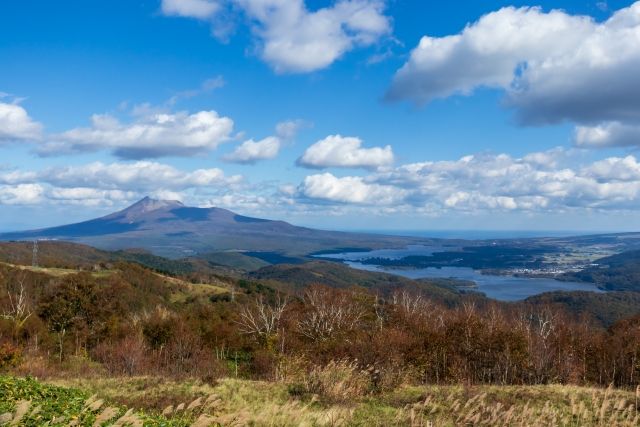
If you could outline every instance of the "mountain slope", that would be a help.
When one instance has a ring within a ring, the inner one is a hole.
[[[144,198],[128,208],[103,217],[79,223],[43,229],[0,234],[0,240],[25,240],[46,239],[67,240],[90,245],[102,249],[112,250],[134,248],[144,248],[155,254],[175,258],[224,250],[274,252],[291,255],[304,255],[317,251],[341,247],[366,248],[397,247],[426,240],[411,238],[325,231],[295,226],[285,222],[243,216],[224,209],[188,207],[177,201],[169,201]]]

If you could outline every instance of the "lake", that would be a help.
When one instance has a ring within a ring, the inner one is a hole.
[[[521,300],[531,296],[546,292],[557,291],[583,291],[602,292],[594,284],[571,282],[565,282],[547,278],[532,278],[508,276],[484,275],[478,271],[467,267],[452,267],[412,269],[408,268],[391,268],[374,265],[362,264],[360,260],[371,258],[399,259],[410,255],[427,256],[445,250],[455,250],[455,247],[429,246],[414,245],[403,249],[386,249],[363,252],[348,252],[320,256],[324,258],[341,260],[351,267],[363,270],[390,273],[413,279],[428,278],[449,278],[472,281],[476,283],[475,291],[482,292],[490,298],[505,301],[512,301]]]

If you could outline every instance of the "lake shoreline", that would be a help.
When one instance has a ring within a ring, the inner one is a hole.
[[[462,292],[466,291],[482,293],[489,298],[504,301],[518,301],[547,292],[562,291],[579,291],[604,292],[593,284],[558,280],[548,277],[527,277],[511,275],[504,269],[499,269],[499,275],[495,269],[489,275],[487,270],[477,270],[469,267],[447,266],[442,266],[422,268],[415,268],[407,266],[399,266],[377,265],[361,261],[374,258],[400,259],[407,256],[428,256],[442,249],[438,247],[428,246],[423,247],[415,246],[410,246],[404,249],[386,249],[367,252],[345,252],[320,256],[316,258],[342,262],[350,267],[361,270],[380,272],[397,275],[412,279],[451,279],[454,287]],[[456,281],[468,283],[467,285],[456,286]],[[476,286],[468,286],[471,281]]]

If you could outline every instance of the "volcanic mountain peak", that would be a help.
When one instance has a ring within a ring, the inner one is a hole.
[[[126,212],[146,213],[158,210],[169,210],[184,207],[183,203],[177,200],[165,200],[153,199],[147,196],[125,209]]]
[[[170,211],[174,209],[183,208],[184,204],[176,200],[163,200],[153,199],[147,196],[130,206],[122,210],[107,216],[106,218],[125,218],[129,220],[133,220],[143,218],[153,213],[158,213]]]
[[[77,223],[36,230],[0,233],[0,240],[28,240],[51,239],[72,241],[110,250],[134,248],[146,249],[156,254],[173,258],[198,253],[221,251],[246,251],[271,252],[283,254],[306,254],[317,251],[338,248],[372,248],[405,246],[415,239],[334,232],[295,226],[283,221],[271,220],[240,215],[226,209],[211,207],[207,208],[189,207],[176,200],[159,200],[146,197],[126,208],[106,216]]]

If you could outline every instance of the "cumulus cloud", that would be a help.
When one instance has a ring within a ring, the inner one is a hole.
[[[4,142],[22,140],[36,140],[41,137],[42,129],[42,125],[32,119],[23,107],[15,103],[8,103],[0,102],[0,143]]]
[[[44,190],[40,184],[20,184],[12,186],[4,185],[0,185],[0,204],[11,205],[29,205],[41,203]]]
[[[255,141],[251,139],[244,142],[240,145],[231,153],[223,157],[224,160],[231,162],[246,164],[252,164],[260,160],[272,159],[277,156],[281,146],[281,141],[279,138],[271,136],[263,139],[259,141]]]
[[[247,14],[256,24],[254,31],[259,37],[261,57],[274,68],[276,72],[310,72],[327,67],[347,52],[358,46],[365,46],[373,44],[382,36],[390,32],[389,19],[383,15],[384,2],[372,0],[346,0],[337,2],[334,6],[311,12],[307,10],[303,0],[237,0]]]
[[[38,171],[16,170],[0,172],[0,204],[26,205],[31,204],[65,204],[89,206],[120,206],[148,195],[163,199],[182,200],[186,197],[198,201],[213,197],[221,197],[226,194],[241,193],[249,190],[241,175],[228,176],[219,168],[188,170],[182,170],[170,165],[147,161],[119,162],[109,163],[95,162],[83,165],[60,167],[50,167]]]
[[[97,151],[103,149],[111,150],[113,154],[121,158],[131,159],[154,158],[165,156],[189,156],[205,153],[216,148],[221,144],[231,139],[234,124],[231,118],[220,116],[216,111],[201,111],[193,114],[179,112],[174,114],[164,113],[151,113],[137,117],[132,123],[122,123],[116,118],[110,115],[93,115],[91,121],[91,126],[87,128],[76,128],[51,137],[52,141],[43,144],[38,151],[42,155],[57,155],[69,153]]]
[[[88,207],[106,205],[112,206],[115,203],[126,203],[139,198],[139,194],[131,191],[108,190],[84,187],[63,188],[51,187],[45,192],[43,189],[43,195],[45,195],[49,202],[83,206]]]
[[[394,156],[391,146],[368,148],[362,148],[362,140],[356,137],[344,137],[340,135],[331,135],[317,142],[308,148],[305,152],[298,160],[298,164],[305,167],[314,168],[340,167],[359,168],[367,168],[372,169],[392,164],[394,160]]]
[[[352,176],[339,178],[329,173],[307,176],[298,189],[300,195],[305,198],[342,203],[369,204],[377,204],[384,205],[393,203],[402,199],[405,191],[391,186],[367,183],[362,177],[354,177]]]
[[[515,109],[518,119],[525,124],[546,124],[567,121],[585,124],[613,121],[640,121],[640,1],[628,7],[617,11],[607,20],[600,23],[587,16],[577,16],[558,10],[545,13],[539,8],[521,8],[507,7],[486,15],[468,26],[460,33],[443,37],[423,37],[407,62],[396,74],[387,97],[393,100],[409,99],[421,104],[453,95],[469,95],[479,87],[497,88],[506,91],[505,104]]]
[[[385,3],[381,0],[339,0],[332,6],[312,11],[308,10],[304,0],[226,0],[225,3],[241,9],[249,19],[255,36],[259,55],[279,73],[304,73],[326,68],[346,53],[356,48],[372,45],[385,35],[391,32],[390,19],[384,15]],[[191,17],[203,20],[210,20],[216,10],[202,9],[202,2],[213,8],[214,2],[190,0],[177,11],[175,5],[179,0],[163,0],[162,9],[165,14]],[[221,24],[213,22],[214,27]],[[193,9],[193,13],[189,13],[189,9]],[[192,2],[200,6],[195,7]]]
[[[36,174],[35,179],[60,187],[89,187],[103,189],[114,189],[140,191],[170,190],[177,191],[195,187],[231,186],[240,182],[242,178],[238,176],[227,177],[222,170],[217,168],[207,169],[199,169],[192,171],[182,171],[170,165],[146,161],[139,161],[132,163],[116,163],[107,164],[100,162],[96,162],[85,165],[54,168],[46,169]]]
[[[323,212],[342,213],[392,214],[398,213],[441,216],[451,212],[461,212],[473,215],[496,212],[529,212],[548,213],[604,211],[636,211],[640,205],[640,161],[632,155],[579,162],[571,150],[556,149],[546,152],[532,153],[519,157],[502,154],[477,154],[450,161],[421,162],[377,169],[363,176],[339,176],[329,173],[320,173],[306,176],[298,186],[278,182],[246,183],[241,176],[229,176],[219,169],[182,170],[170,165],[147,161],[104,163],[100,162],[39,170],[0,170],[0,204],[22,205],[51,203],[91,206],[120,206],[149,194],[162,198],[179,199],[199,205],[217,205],[254,213],[275,213],[310,212],[322,205]]]
[[[276,157],[283,146],[290,142],[302,128],[309,126],[308,122],[301,120],[288,120],[277,124],[275,130],[275,136],[270,136],[258,141],[249,139],[238,146],[230,153],[222,157],[224,161],[243,164],[253,164],[259,161],[264,160],[272,159]]]
[[[238,175],[228,176],[221,170],[217,168],[186,171],[178,169],[170,165],[146,161],[129,163],[111,163],[93,162],[85,165],[47,168],[40,171],[8,171],[0,174],[0,204],[26,204],[37,203],[45,200],[79,204],[91,206],[101,204],[100,199],[107,205],[115,202],[130,201],[150,194],[161,198],[181,199],[180,192],[199,191],[205,194],[232,191],[242,188],[243,178]]]
[[[329,203],[371,204],[379,208],[389,207],[397,211],[442,214],[448,211],[459,211],[473,213],[500,211],[562,212],[568,209],[598,210],[622,210],[637,209],[640,205],[640,164],[634,156],[614,157],[579,165],[564,150],[556,149],[549,152],[533,153],[517,158],[504,154],[486,154],[466,156],[454,161],[422,162],[381,170],[364,177],[338,178],[330,174],[313,175],[305,179],[297,189],[297,198],[319,200]],[[557,160],[550,162],[544,160],[553,157]]]

